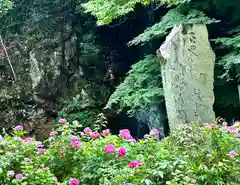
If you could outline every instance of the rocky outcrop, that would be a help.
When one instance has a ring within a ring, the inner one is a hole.
[[[54,113],[56,108],[56,104],[54,105],[53,101],[54,99],[50,99],[49,94],[53,94],[54,89],[50,86],[55,83],[58,77],[59,79],[60,73],[58,67],[58,59],[52,54],[45,55],[44,49],[33,49],[29,51],[25,50],[20,51],[17,47],[13,47],[10,51],[11,61],[15,70],[17,79],[15,80],[11,77],[11,73],[9,73],[9,68],[5,61],[4,54],[1,61],[4,68],[1,72],[0,79],[1,88],[0,91],[0,102],[1,100],[0,109],[0,128],[9,128],[16,124],[24,124],[26,128],[30,131],[34,130],[38,130],[41,126],[46,124],[50,126],[47,122],[52,122],[52,120],[56,118],[49,116]],[[42,89],[48,89],[45,97],[41,96]],[[55,100],[60,97],[55,94]],[[11,54],[12,50],[16,50],[16,53],[12,53]],[[45,62],[49,62],[46,66]],[[40,136],[37,138],[41,138]],[[38,133],[41,134],[45,133]]]
[[[8,52],[16,74],[16,80],[12,78],[12,74],[3,52],[1,56],[0,65],[0,128],[11,128],[12,126],[20,123],[25,125],[28,131],[33,132],[40,139],[48,135],[54,125],[58,112],[71,101],[74,97],[78,97],[79,102],[81,102],[81,97],[84,98],[81,92],[88,93],[92,87],[89,87],[88,81],[83,76],[83,71],[80,65],[88,65],[89,61],[87,57],[88,51],[78,60],[82,60],[82,63],[78,62],[79,63],[74,62],[76,56],[75,53],[75,43],[71,41],[66,42],[64,48],[64,57],[62,53],[61,46],[53,49],[41,47],[34,47],[26,43],[20,50],[18,46],[13,46]],[[91,57],[97,56],[97,53],[91,53]]]
[[[213,88],[215,55],[210,45],[208,38],[208,32],[205,25],[180,25],[174,27],[171,32],[167,37],[165,42],[161,46],[158,53],[161,59],[163,85],[167,112],[170,127],[170,131],[176,128],[180,124],[192,122],[209,122],[214,120],[215,116],[213,109],[214,97]]]
[[[136,110],[134,116],[140,126],[139,125],[139,130],[141,130],[141,126],[147,124],[148,124],[149,130],[156,128],[160,131],[160,136],[162,137],[166,137],[164,136],[168,135],[168,126],[166,113],[166,109],[164,103],[160,103],[158,104],[154,104],[150,106],[147,108],[143,108]]]

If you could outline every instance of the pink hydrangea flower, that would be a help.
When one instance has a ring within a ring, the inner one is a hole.
[[[77,179],[73,178],[71,178],[69,182],[69,185],[79,185],[79,181]]]
[[[110,144],[108,146],[107,144],[104,148],[104,151],[108,154],[115,152],[115,146],[114,146]]]
[[[23,174],[16,174],[15,177],[16,179],[20,180],[24,177]]]
[[[107,130],[103,130],[103,134],[106,135],[110,135],[110,129],[105,129]]]
[[[124,138],[122,139],[129,140],[133,139],[133,138],[130,134],[126,134],[122,136]]]
[[[91,136],[92,139],[96,139],[100,137],[100,133],[99,133],[96,131],[92,133]]]
[[[45,153],[45,149],[43,148],[38,148],[38,152],[42,154]]]
[[[29,143],[33,141],[33,138],[27,137],[29,138],[24,138],[24,140],[22,140],[26,143]]]
[[[58,123],[59,122],[61,124],[65,124],[67,122],[66,119],[59,119]]]
[[[235,133],[236,128],[235,128],[234,124],[233,126],[228,127],[228,131],[231,133]]]
[[[86,134],[88,134],[92,132],[92,130],[88,127],[87,127],[82,131]]]
[[[120,135],[123,136],[128,134],[129,135],[130,135],[130,131],[127,129],[122,129],[124,130],[120,130]]]
[[[152,135],[154,135],[159,136],[160,132],[155,128],[153,128],[150,133]]]
[[[19,125],[18,124],[15,128],[14,126],[14,130],[21,131],[25,130],[24,129],[23,126]]]
[[[234,135],[236,137],[240,137],[240,136],[239,132],[235,132]]]
[[[70,140],[73,141],[79,141],[79,138],[76,136],[70,136]]]
[[[233,124],[236,126],[240,126],[240,121],[237,121]]]
[[[143,164],[139,161],[132,161],[128,164],[130,168],[135,168],[141,166]]]
[[[125,157],[127,155],[127,151],[126,148],[122,147],[120,147],[117,152],[119,157]]]
[[[77,140],[78,141],[74,141],[72,144],[72,147],[76,149],[78,149],[80,146],[81,142]]]
[[[197,180],[196,179],[192,179],[191,182],[192,184],[196,184],[197,182]]]
[[[230,153],[229,151],[229,156],[233,158],[237,156],[238,155],[237,152],[233,151],[231,151]]]
[[[210,124],[211,128],[216,128],[216,124],[212,123]]]
[[[50,137],[56,137],[57,133],[56,131],[51,131],[53,132],[50,132],[49,136],[50,134]]]
[[[129,130],[127,129],[122,129],[124,130],[120,130],[120,135],[123,139],[128,140],[133,138],[131,135]]]
[[[150,139],[152,137],[150,135],[146,134],[144,136],[145,139]]]

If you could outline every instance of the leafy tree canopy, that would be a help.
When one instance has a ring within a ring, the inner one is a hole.
[[[132,11],[134,11],[135,6],[140,3],[141,4],[146,5],[152,2],[160,3],[163,4],[176,5],[182,2],[185,2],[185,0],[107,0],[109,1],[103,0],[92,0],[88,2],[81,5],[86,9],[85,13],[90,13],[98,18],[98,25],[100,25],[109,24],[112,20],[124,15]]]
[[[220,76],[228,80],[232,80],[233,78],[233,74],[231,74],[233,68],[236,72],[236,76],[239,80],[240,74],[240,52],[239,54],[240,46],[240,27],[230,32],[234,35],[230,37],[224,37],[216,39],[215,40],[216,43],[220,43],[224,49],[228,51],[226,55],[222,56],[218,62],[219,65],[223,66],[224,71],[226,71]]]
[[[169,11],[162,19],[161,21],[148,28],[141,34],[128,43],[130,44],[128,45],[135,45],[140,43],[144,43],[149,41],[163,36],[167,34],[170,28],[173,28],[175,25],[180,24],[210,24],[216,22],[217,22],[217,20],[209,18],[201,11],[194,9],[189,9],[185,11],[181,8],[170,9]]]
[[[123,83],[120,84],[115,91],[111,96],[106,107],[110,107],[113,105],[119,105],[121,109],[127,110],[133,112],[139,108],[145,108],[154,103],[163,101],[163,93],[160,67],[160,63],[156,56],[152,55],[148,55],[145,59],[140,61],[132,66],[132,68],[129,72]]]
[[[0,0],[0,14],[1,16],[5,14],[7,11],[8,10],[12,7],[12,1],[8,0]]]

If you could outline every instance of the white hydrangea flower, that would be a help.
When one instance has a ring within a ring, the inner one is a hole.
[[[15,174],[16,173],[12,170],[8,171],[6,175],[7,175],[7,178],[10,178],[14,176]]]

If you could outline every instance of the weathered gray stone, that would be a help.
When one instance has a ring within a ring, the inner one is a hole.
[[[97,62],[100,58],[98,51],[91,47],[82,51],[82,46],[88,46],[92,42],[94,46],[98,47],[93,40],[81,41],[81,47],[79,49],[76,43],[80,41],[75,38],[73,34],[71,39],[61,43],[53,39],[52,44],[44,42],[40,43],[33,43],[31,39],[21,42],[21,46],[16,42],[10,40],[6,40],[6,46],[11,45],[8,50],[9,56],[16,75],[15,81],[3,51],[0,49],[0,134],[2,128],[9,129],[17,124],[23,124],[29,132],[39,138],[47,137],[51,129],[55,124],[55,120],[59,111],[69,103],[73,103],[73,98],[79,96],[77,103],[82,104],[90,109],[97,104],[98,107],[103,101],[103,97],[110,97],[104,93],[109,93],[107,88],[103,87],[101,78],[105,76],[101,71],[103,63]],[[94,67],[89,71],[90,62]],[[87,103],[81,99],[89,99]],[[96,88],[100,92],[95,92]]]
[[[29,72],[32,82],[32,89],[36,89],[35,88],[39,83],[43,75],[43,71],[40,70],[39,63],[37,59],[36,58],[36,53],[34,51],[30,51],[29,55],[30,57],[30,72]]]
[[[141,108],[136,111],[134,115],[138,122],[144,124],[148,124],[149,130],[154,129],[152,128],[157,128],[160,132],[161,133],[161,137],[162,137],[166,136],[163,134],[167,131],[164,130],[164,125],[166,121],[166,112],[165,107],[163,103],[159,104],[154,104],[147,108]]]
[[[43,98],[39,95],[43,88],[48,89],[45,93],[51,94],[54,89],[51,87],[58,83],[56,79],[60,77],[59,63],[60,57],[56,55],[59,52],[57,47],[56,51],[48,52],[43,48],[33,48],[29,49],[27,43],[26,45],[27,50],[21,51],[21,55],[17,55],[9,50],[9,55],[10,55],[13,66],[16,73],[17,81],[12,82],[12,79],[9,79],[10,74],[8,68],[4,69],[0,74],[0,83],[1,87],[0,92],[0,128],[8,128],[20,123],[26,125],[27,125],[28,130],[36,130],[41,125],[47,124],[53,117],[46,112],[50,110],[50,112],[55,111],[55,107],[58,102],[54,102],[49,98],[47,96]],[[2,60],[4,65],[6,63],[3,58]],[[14,49],[18,52],[18,47]]]
[[[209,122],[215,120],[215,114],[213,110],[214,97],[213,88],[215,55],[210,45],[208,38],[208,32],[205,25],[180,25],[174,27],[171,32],[167,37],[165,42],[161,46],[158,52],[161,58],[162,64],[162,75],[165,98],[168,117],[170,128],[172,130],[176,128],[180,124],[192,122]]]

